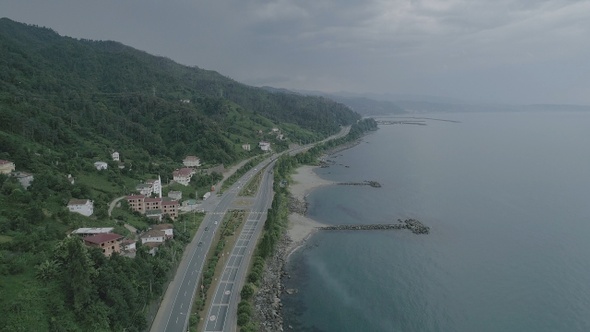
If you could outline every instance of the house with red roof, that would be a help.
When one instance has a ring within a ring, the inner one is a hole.
[[[120,253],[120,241],[124,236],[114,233],[103,233],[85,237],[82,239],[87,246],[102,249],[103,254],[107,257],[109,257],[114,253]]]

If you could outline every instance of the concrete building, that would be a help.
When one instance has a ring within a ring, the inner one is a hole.
[[[85,216],[89,216],[93,214],[93,201],[92,201],[88,199],[71,199],[68,203],[67,208],[72,212],[78,213],[83,215]]]
[[[180,168],[182,169],[175,170],[173,173],[173,180],[178,183],[185,186],[188,186],[191,180],[191,179],[195,172],[192,168]]]
[[[263,151],[270,151],[271,149],[271,145],[270,143],[265,141],[261,141],[260,143],[259,141],[259,148]]]
[[[107,233],[105,234],[99,234],[88,236],[83,239],[85,244],[91,247],[102,249],[103,254],[109,258],[113,253],[120,253],[120,240],[124,237],[118,234],[112,233]]]
[[[129,206],[131,210],[136,211],[142,214],[147,214],[148,211],[156,210],[160,210],[162,216],[167,215],[174,221],[178,216],[179,202],[174,200],[169,200],[161,198],[155,198],[147,197],[143,195],[132,195],[127,197],[127,201]],[[158,214],[155,212],[150,212],[150,216],[154,217]]]
[[[100,161],[98,161],[94,163],[95,168],[100,171],[101,170],[106,170],[108,168],[108,164],[106,162]]]

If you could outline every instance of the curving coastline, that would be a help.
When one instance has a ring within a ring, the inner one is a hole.
[[[289,216],[289,220],[287,232],[287,236],[291,242],[287,246],[285,260],[289,257],[291,253],[300,248],[311,235],[318,230],[318,227],[328,226],[318,222],[305,216],[305,209],[293,212]],[[327,180],[321,178],[313,172],[316,166],[300,166],[292,176],[293,183],[289,186],[289,190],[294,200],[305,206],[307,205],[305,198],[313,190],[319,187],[336,184],[335,182]]]
[[[266,331],[270,332],[283,331],[282,304],[280,298],[283,293],[292,294],[293,290],[285,290],[282,283],[282,278],[289,278],[284,269],[285,264],[292,253],[304,246],[306,241],[321,227],[327,226],[305,216],[306,205],[305,198],[311,191],[319,187],[336,183],[319,177],[313,171],[316,166],[300,166],[292,176],[293,183],[288,187],[291,195],[290,213],[286,232],[279,242],[273,256],[268,259],[262,278],[261,286],[254,297],[256,319],[261,322],[260,331]]]

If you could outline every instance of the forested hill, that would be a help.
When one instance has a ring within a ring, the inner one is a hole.
[[[73,230],[82,227],[113,227],[115,232],[131,240],[137,240],[136,235],[123,226],[128,224],[143,232],[158,221],[128,210],[125,201],[109,213],[109,205],[115,198],[134,193],[141,182],[162,177],[164,196],[171,190],[183,192],[183,199],[200,197],[220,180],[221,174],[200,169],[188,186],[170,182],[173,170],[181,167],[184,156],[197,155],[205,168],[222,163],[226,165],[262,153],[257,145],[260,140],[269,141],[275,151],[286,148],[288,144],[318,140],[338,131],[340,126],[354,123],[361,117],[341,104],[319,97],[308,97],[270,92],[238,83],[215,72],[180,65],[168,59],[151,55],[116,42],[81,40],[60,36],[50,29],[21,24],[4,18],[0,22],[0,157],[3,167],[14,164],[18,173],[0,175],[0,331],[145,331],[149,326],[148,313],[154,300],[160,297],[175,265],[198,225],[199,214],[184,214],[174,221],[174,238],[161,245],[154,257],[139,240],[135,259],[115,255],[106,260],[101,249],[86,247],[79,238],[65,236]],[[94,210],[90,217],[68,211],[67,205],[72,199],[93,201]],[[108,169],[98,170],[93,166],[96,161],[108,162]],[[120,152],[121,162],[112,160],[113,151]],[[241,148],[246,142],[252,146],[251,152]],[[18,181],[35,176],[29,184]]]
[[[295,142],[319,139],[338,131],[340,125],[349,125],[360,117],[343,105],[321,97],[309,97],[269,92],[242,84],[212,71],[180,65],[167,58],[153,56],[116,42],[83,40],[60,36],[52,30],[23,24],[2,17],[0,21],[0,130],[4,132],[0,137],[0,145],[4,146],[10,155],[15,151],[14,135],[56,149],[83,152],[91,156],[99,156],[111,149],[136,149],[145,151],[154,156],[162,156],[177,159],[187,154],[195,154],[210,162],[232,162],[242,157],[241,143],[259,141],[258,130],[266,131],[272,127],[280,127],[285,137]]]

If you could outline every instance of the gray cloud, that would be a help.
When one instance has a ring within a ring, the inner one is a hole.
[[[584,79],[589,73],[588,57],[590,48],[585,41],[590,33],[590,1],[544,0],[362,0],[220,0],[216,1],[162,0],[119,0],[85,1],[73,0],[31,1],[5,0],[0,3],[1,14],[15,20],[50,27],[65,35],[84,38],[117,40],[148,52],[169,57],[181,63],[215,70],[245,83],[309,90],[423,94],[443,95],[470,100],[529,103],[545,102],[590,104],[590,82]]]

